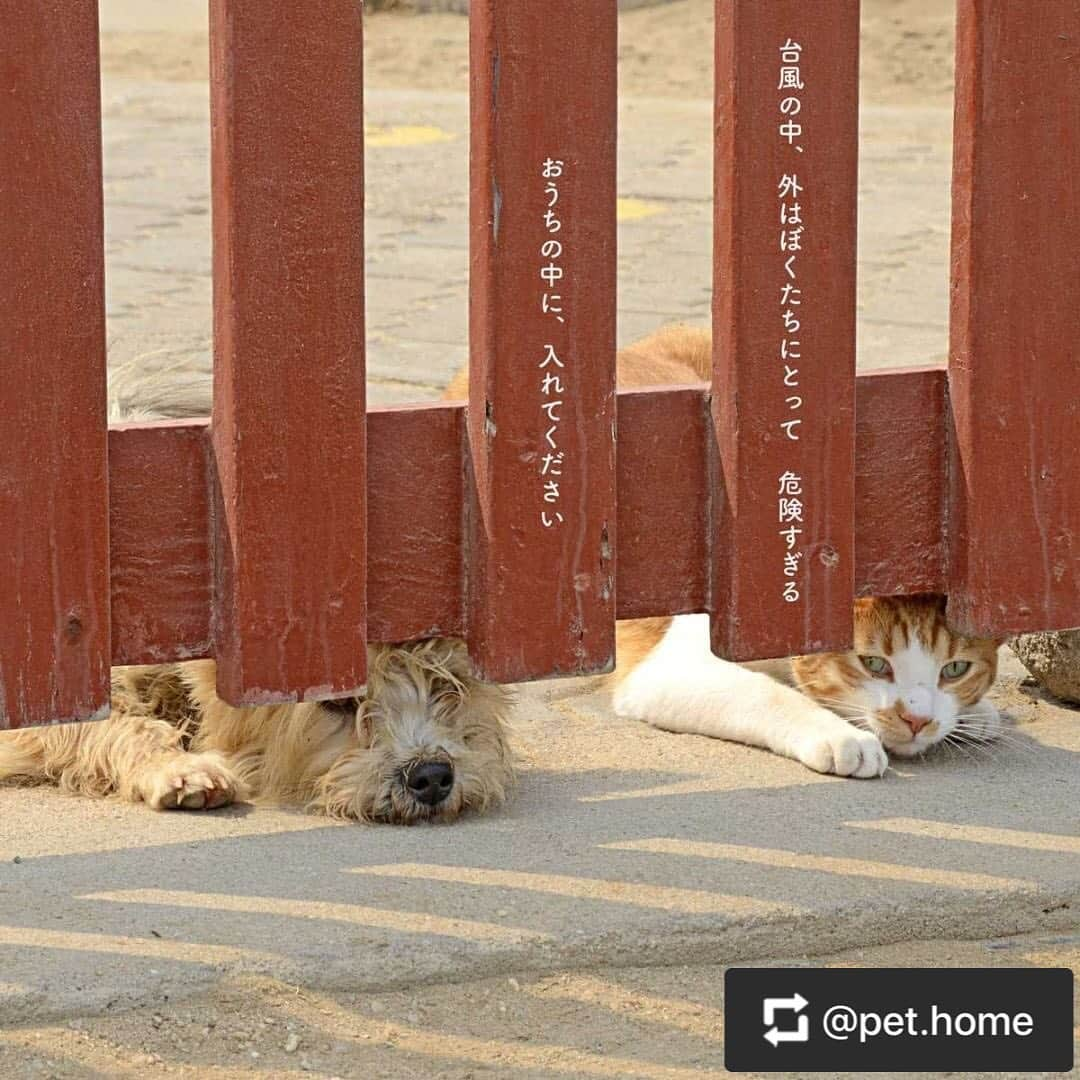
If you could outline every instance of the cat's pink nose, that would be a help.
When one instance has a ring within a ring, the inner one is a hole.
[[[907,725],[910,729],[914,737],[932,722],[931,718],[927,717],[906,715],[904,718]]]

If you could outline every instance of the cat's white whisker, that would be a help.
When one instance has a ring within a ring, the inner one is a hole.
[[[971,749],[962,742],[953,740],[946,740],[944,745],[947,745],[960,754],[967,760],[976,762],[980,759],[971,750]]]
[[[1007,753],[1025,756],[1032,760],[1044,759],[1053,755],[1053,750],[1037,742],[1008,739],[1000,739],[968,744],[982,747],[991,752],[1000,754]]]
[[[966,748],[979,756],[981,760],[988,760],[1006,755],[1022,756],[1031,761],[1045,759],[1054,753],[1051,749],[1029,739],[1014,731],[998,732],[994,737],[973,737],[969,734],[953,732],[947,739],[949,745]]]

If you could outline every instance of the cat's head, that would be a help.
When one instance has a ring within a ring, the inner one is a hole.
[[[999,640],[964,636],[950,629],[945,619],[945,598],[933,595],[858,599],[854,609],[854,648],[851,652],[813,655],[797,658],[792,666],[799,689],[828,708],[878,735],[889,752],[901,756],[915,756],[967,725],[974,737],[991,735],[978,730],[983,721],[971,711],[995,681]]]

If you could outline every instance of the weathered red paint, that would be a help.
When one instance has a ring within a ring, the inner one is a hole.
[[[108,709],[109,630],[103,232],[97,8],[95,0],[0,0],[0,253],[0,365],[0,728],[93,718]]]
[[[464,563],[462,504],[465,414],[464,407],[435,406],[372,410],[368,417],[369,638],[375,641],[397,641],[444,635],[464,637],[465,618],[462,574]]]
[[[1080,405],[1077,331],[1080,302],[1076,231],[1080,205],[1080,7],[1075,0],[1041,0],[1036,4],[998,4],[960,0],[957,41],[950,374],[954,432],[950,496],[950,618],[967,631],[998,634],[1080,625]]]
[[[609,670],[614,650],[615,452],[616,0],[480,0],[471,7],[472,122],[469,442],[475,489],[469,512],[469,638],[471,658],[480,674],[502,682]],[[549,265],[564,276],[545,281],[541,271]],[[541,369],[552,345],[557,359]]]
[[[807,5],[803,0],[717,0],[714,335],[713,415],[717,450],[712,602],[713,650],[736,660],[846,647],[851,635],[851,600],[854,581],[853,500],[856,201],[857,189],[859,0]],[[799,499],[804,510],[797,538],[795,579],[785,576],[786,545],[779,521],[780,476],[790,472],[801,478]],[[803,88],[781,88],[781,66],[797,66]],[[783,63],[781,49],[789,40],[801,47],[798,64]],[[784,175],[795,176],[803,192],[780,193],[779,183]],[[800,229],[798,250],[781,248],[781,234]],[[802,208],[794,222],[781,222],[781,203]],[[786,373],[780,345],[787,339],[789,364],[799,375]],[[786,602],[783,589],[794,580],[798,602]],[[780,126],[789,121],[802,130],[786,138]],[[781,427],[784,421],[802,422],[789,433]],[[784,311],[793,315],[785,330]]]
[[[461,466],[465,407],[455,404],[374,410],[369,413],[369,633],[371,640],[392,642],[437,635],[465,635],[462,511],[467,483]],[[114,606],[125,613],[118,629],[116,663],[152,662],[209,652],[204,618],[212,579],[208,543],[198,543],[198,530],[210,534],[206,479],[195,444],[210,437],[205,424],[169,425],[114,430],[109,437],[113,514],[118,530],[113,557]],[[693,386],[619,393],[619,619],[708,610],[707,555],[710,542],[708,448],[711,436],[707,387]],[[857,589],[861,594],[943,591],[945,437],[944,370],[925,369],[858,377]],[[130,484],[164,492],[169,504],[190,514],[178,543],[175,521],[135,511],[140,491],[122,492]]]
[[[945,369],[928,367],[863,374],[856,379],[855,540],[855,578],[859,595],[892,595],[947,591],[946,557],[946,475],[944,446],[947,428],[947,383]]]
[[[706,387],[700,386],[626,391],[618,395],[618,616],[624,618],[703,611],[708,607],[711,482],[705,464],[708,460],[711,435]]]
[[[1073,322],[1080,298],[1069,223],[1080,215],[1080,87],[1074,75],[1077,0],[1050,0],[1023,11],[960,0],[950,367],[853,376],[857,0],[838,0],[825,11],[788,1],[718,0],[716,365],[713,384],[628,391],[614,397],[614,5],[484,0],[473,14],[472,403],[364,411],[361,46],[359,4],[212,0],[213,38],[216,371],[214,422],[120,426],[105,436],[102,214],[95,5],[88,0],[0,6],[8,46],[0,58],[0,184],[7,306],[0,320],[5,360],[0,462],[0,727],[89,718],[107,707],[108,666],[217,655],[224,694],[240,704],[357,693],[364,679],[365,642],[467,636],[482,675],[503,681],[605,670],[612,660],[614,619],[711,610],[717,649],[742,659],[846,645],[852,595],[950,591],[950,616],[962,629],[992,634],[1080,624],[1080,459]],[[802,427],[799,443],[782,441],[778,301],[783,278],[776,178],[787,171],[800,176],[805,227],[798,264]],[[789,468],[802,474],[808,510],[803,547],[812,567],[801,605],[783,605],[776,587],[776,477]],[[806,151],[798,156],[780,139],[776,52],[789,38],[802,44],[807,85],[800,97]],[[543,502],[543,359],[550,342],[561,360],[560,499]],[[544,230],[544,160],[560,160],[558,232]],[[565,324],[539,310],[544,290],[559,293]],[[543,509],[567,516],[558,531],[538,524]],[[544,286],[543,264],[555,263],[566,276]],[[544,66],[557,32],[561,64]]]
[[[124,425],[109,430],[111,604],[113,664],[159,663],[177,659],[213,655],[211,616],[213,598],[211,493],[212,459],[208,423],[173,421],[150,426]]]
[[[365,422],[363,292],[363,160],[361,5],[354,0],[211,0],[215,358],[213,437],[219,487],[215,537],[216,595],[215,635],[220,693],[236,705],[354,694],[365,681]]]

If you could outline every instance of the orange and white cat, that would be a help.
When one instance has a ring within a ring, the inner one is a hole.
[[[708,615],[648,619],[618,624],[614,703],[617,714],[672,731],[702,734],[762,747],[800,761],[815,771],[855,777],[877,777],[886,770],[889,754],[911,758],[944,741],[963,746],[992,741],[1003,726],[996,708],[983,697],[996,678],[998,641],[964,636],[952,631],[946,622],[944,598],[936,596],[865,598],[854,602],[854,650],[739,666],[717,658],[710,653]],[[619,354],[619,382],[623,387],[699,381],[709,378],[712,342],[707,332],[675,326],[638,343]]]
[[[615,713],[671,731],[701,734],[757,746],[797,760],[818,772],[863,778],[880,776],[888,766],[888,754],[911,758],[942,742],[965,746],[993,741],[1002,727],[996,707],[983,697],[996,677],[998,642],[955,634],[946,624],[942,596],[916,596],[899,598],[863,598],[854,607],[855,647],[852,651],[741,665],[718,659],[710,653],[708,615],[643,620],[620,624],[618,648],[630,662],[619,666],[614,697]]]

